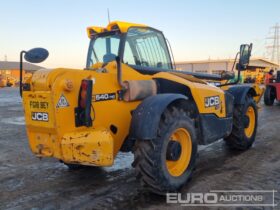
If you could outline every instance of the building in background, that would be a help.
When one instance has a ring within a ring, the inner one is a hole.
[[[199,73],[218,74],[218,75],[222,73],[224,71],[231,71],[234,64],[234,59],[220,59],[216,60],[211,60],[193,61],[177,62],[176,65],[176,69],[178,70],[182,70]],[[263,58],[252,58],[246,71],[243,71],[241,75],[242,80],[241,81],[245,83],[254,83],[263,84],[265,75],[270,69],[274,69],[275,70],[279,68],[278,64],[270,61]],[[236,66],[234,66],[234,70],[236,70]]]
[[[183,70],[192,72],[203,73],[215,74],[219,74],[223,71],[231,71],[234,63],[234,59],[222,59],[214,60],[208,59],[210,60],[192,61],[188,61],[176,62],[176,66],[177,70]],[[256,68],[269,69],[273,68],[274,69],[278,69],[278,64],[274,63],[263,58],[251,58],[249,66],[252,68]]]
[[[20,76],[19,66],[19,62],[4,61],[0,61],[0,86],[12,86],[18,83]],[[28,75],[34,74],[33,73],[37,70],[42,69],[43,67],[29,63],[24,62],[23,65],[23,78]]]

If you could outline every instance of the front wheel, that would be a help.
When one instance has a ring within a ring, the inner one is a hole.
[[[251,147],[255,140],[257,128],[258,117],[257,106],[255,102],[251,96],[246,96],[246,98],[244,104],[240,105],[236,105],[234,108],[233,119],[233,127],[232,132],[229,136],[224,139],[227,145],[232,149],[245,150],[249,149]]]
[[[148,140],[138,140],[136,141],[133,166],[135,167],[138,177],[144,187],[155,193],[160,194],[177,191],[190,179],[194,168],[197,150],[197,146],[194,123],[191,118],[187,115],[185,111],[173,107],[165,111],[162,117],[159,125],[157,138]]]

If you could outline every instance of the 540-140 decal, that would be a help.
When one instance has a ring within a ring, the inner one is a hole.
[[[101,101],[114,100],[116,99],[116,93],[106,93],[102,94],[98,94],[94,95],[93,96],[92,100],[95,102]]]

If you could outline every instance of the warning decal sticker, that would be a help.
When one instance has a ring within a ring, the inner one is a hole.
[[[56,108],[61,108],[70,106],[69,105],[69,104],[65,96],[62,94],[59,99],[58,104],[57,102]]]

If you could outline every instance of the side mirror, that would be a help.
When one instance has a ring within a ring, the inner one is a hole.
[[[240,47],[240,56],[238,65],[238,69],[242,71],[247,69],[247,67],[249,64],[252,48],[252,42],[250,45],[246,44],[242,44]]]
[[[24,59],[29,62],[32,63],[40,63],[42,62],[48,57],[49,53],[46,49],[42,48],[34,48],[28,51],[24,51],[24,50],[20,52],[20,86],[19,84],[20,95],[22,98],[23,83],[22,85],[23,77],[23,53],[24,55]]]
[[[30,50],[25,53],[24,58],[27,61],[31,63],[40,63],[47,59],[47,58],[49,54],[49,53],[46,49],[42,48],[34,48]]]

